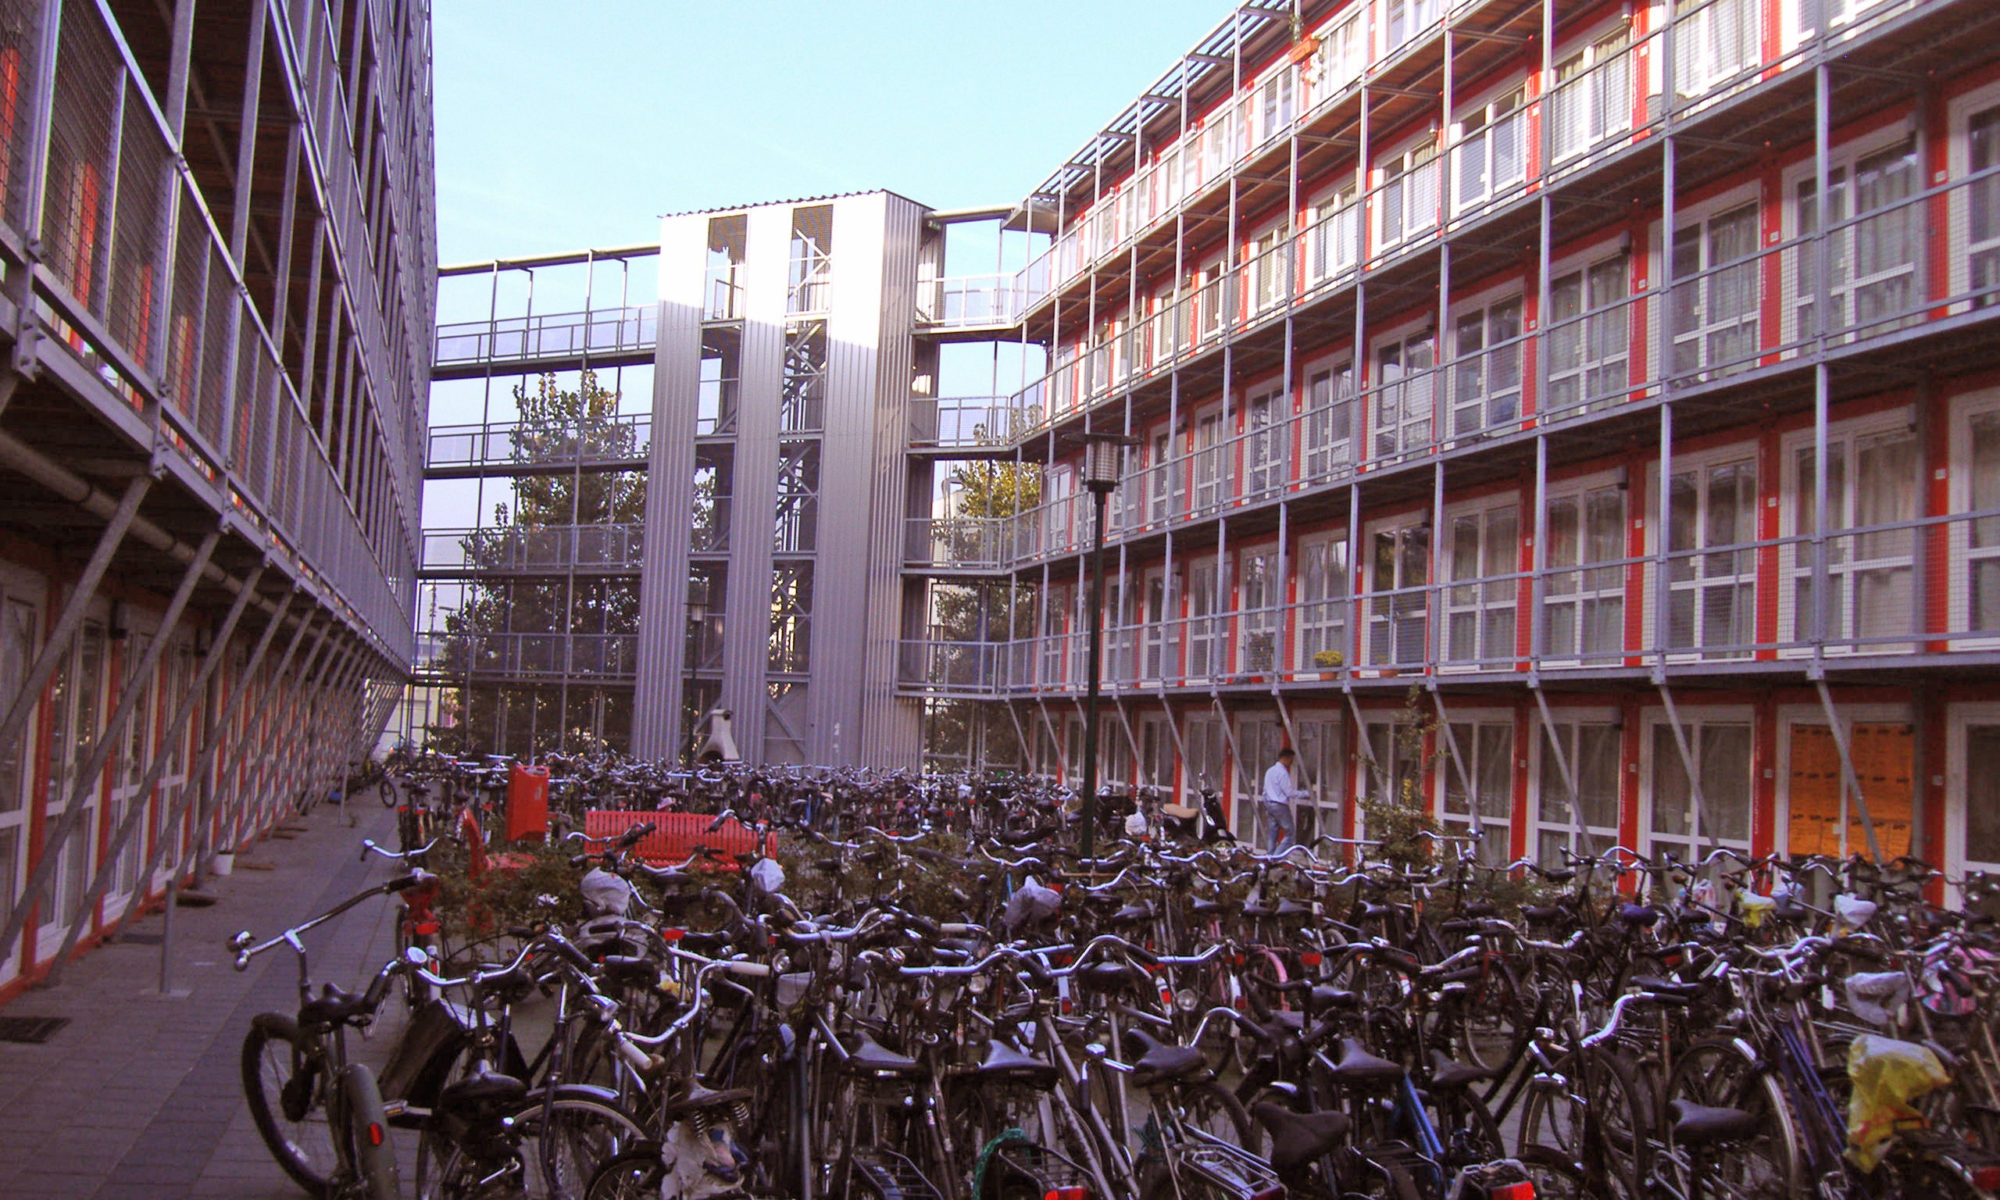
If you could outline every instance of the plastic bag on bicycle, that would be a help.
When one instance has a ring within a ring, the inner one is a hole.
[[[1848,1073],[1853,1086],[1848,1111],[1849,1157],[1863,1169],[1871,1171],[1879,1164],[1885,1144],[1901,1128],[1907,1128],[1909,1122],[1923,1123],[1921,1115],[1908,1101],[1951,1082],[1936,1054],[1920,1044],[1864,1033],[1853,1038],[1848,1052]]]

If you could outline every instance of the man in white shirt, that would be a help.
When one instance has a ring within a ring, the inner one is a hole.
[[[1290,746],[1280,750],[1277,760],[1265,773],[1260,801],[1268,836],[1270,840],[1269,853],[1280,853],[1292,844],[1295,830],[1292,802],[1309,794],[1296,789],[1292,772],[1296,754]]]

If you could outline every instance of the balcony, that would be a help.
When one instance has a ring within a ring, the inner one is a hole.
[[[574,425],[547,425],[506,422],[483,425],[437,426],[428,431],[426,473],[432,477],[462,477],[490,473],[549,473],[578,468],[643,468],[650,448],[651,414],[632,414],[588,419]]]
[[[533,528],[505,527],[424,530],[420,571],[429,576],[602,573],[636,572],[641,562],[643,524],[633,523],[612,525],[580,525]]]
[[[909,445],[914,449],[970,451],[1010,448],[1040,421],[1037,411],[1017,404],[1015,397],[942,397],[912,396],[910,403]]]
[[[1626,677],[1718,678],[1759,672],[1795,678],[1809,664],[1872,679],[1889,668],[1985,674],[2000,657],[2000,507],[1940,517],[1888,521],[1831,532],[1725,542],[1428,582],[1373,575],[1383,561],[1371,558],[1361,593],[1224,611],[1123,623],[1110,621],[1104,631],[1103,683],[1114,693],[1188,689],[1346,686],[1365,683],[1404,689],[1414,677],[1517,683],[1531,670],[1550,680]],[[1011,640],[966,639],[942,630],[900,643],[898,685],[907,693],[1003,696],[1074,695],[1084,691],[1087,638],[1063,610],[1053,629]],[[1106,607],[1132,611],[1114,579]],[[1648,518],[1647,542],[1657,542],[1657,526]]]
[[[496,633],[467,635],[433,634],[425,639],[416,668],[418,682],[441,685],[521,681],[526,682],[629,682],[636,677],[637,634],[528,634]]]
[[[976,332],[988,334],[1005,330],[1017,323],[1024,309],[1027,296],[1025,280],[1020,273],[1008,272],[960,277],[949,277],[918,281],[917,332],[933,335]]]
[[[441,325],[435,332],[432,374],[437,379],[463,378],[491,372],[524,373],[580,365],[604,365],[652,361],[657,339],[657,312],[653,305],[619,309],[514,317]]]
[[[1721,411],[1730,396],[1752,389],[1766,402],[1803,403],[1815,361],[1896,367],[1920,347],[1954,372],[1990,367],[1997,360],[1990,331],[2000,315],[2000,239],[1978,240],[1969,224],[2000,197],[2000,168],[1988,168],[1931,187],[1877,188],[1867,209],[1774,243],[1729,248],[1713,237],[1699,256],[1683,254],[1673,276],[1632,291],[1629,280],[1656,269],[1631,262],[1618,242],[1605,241],[1592,272],[1608,263],[1618,296],[1581,268],[1551,281],[1551,313],[1531,331],[1493,321],[1413,334],[1395,342],[1393,360],[1378,339],[1367,385],[1355,388],[1352,361],[1335,363],[1334,383],[1289,397],[1263,425],[1212,430],[1191,416],[1208,410],[1182,396],[1182,418],[1195,428],[1134,454],[1107,521],[1111,538],[1143,536],[1287,496],[1341,486],[1359,475],[1409,469],[1545,430],[1553,434],[1622,417],[1630,427],[1663,398],[1698,399]],[[1281,300],[1245,307],[1225,278],[1011,397],[1011,419],[1043,430],[1110,401],[1219,344],[1224,332],[1282,307]],[[1074,553],[1087,535],[1084,505],[1052,493],[1044,504],[1020,515],[1016,565]],[[1305,272],[1294,290],[1309,293],[1315,277]],[[1237,404],[1231,422],[1245,420],[1245,405]]]

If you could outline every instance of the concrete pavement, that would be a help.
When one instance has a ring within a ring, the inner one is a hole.
[[[100,947],[70,964],[59,986],[29,991],[0,1009],[0,1016],[62,1016],[71,1022],[42,1045],[0,1043],[0,1196],[6,1200],[172,1200],[291,1200],[302,1195],[271,1158],[249,1118],[240,1084],[240,1046],[255,1012],[296,1010],[296,958],[281,948],[260,956],[244,974],[233,971],[226,939],[242,928],[264,939],[395,873],[388,860],[357,861],[362,837],[393,843],[394,817],[369,795],[356,795],[345,812],[324,805],[238,857],[234,874],[214,881],[217,905],[176,910],[170,964],[174,994],[158,994],[164,918],[156,913],[133,924],[125,941]],[[305,936],[313,980],[355,989],[393,953],[395,901],[384,896]],[[361,1057],[379,1067],[400,1032],[400,1006],[384,1005],[381,1022],[369,1041],[349,1043]],[[398,1134],[407,1187],[413,1155],[412,1134]]]

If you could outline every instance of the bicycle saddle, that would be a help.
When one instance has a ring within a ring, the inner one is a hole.
[[[987,1055],[975,1072],[981,1078],[1016,1080],[1039,1087],[1053,1086],[1059,1076],[1058,1068],[997,1039],[990,1044]]]
[[[1493,1077],[1496,1072],[1492,1069],[1463,1063],[1453,1059],[1438,1050],[1433,1050],[1431,1054],[1432,1073],[1430,1081],[1433,1088],[1441,1091],[1458,1090]]]
[[[1762,1122],[1757,1115],[1741,1109],[1700,1105],[1684,1100],[1673,1100],[1667,1106],[1675,1140],[1686,1146],[1710,1145],[1717,1142],[1739,1140],[1754,1135]]]
[[[860,1046],[847,1058],[846,1065],[851,1071],[885,1076],[922,1074],[923,1068],[916,1060],[883,1047],[865,1032],[860,1038]]]
[[[349,993],[331,983],[323,984],[320,996],[301,1005],[298,1022],[303,1026],[318,1025],[338,1025],[372,1013],[372,1008],[365,996]]]
[[[1330,1074],[1338,1083],[1363,1086],[1395,1083],[1403,1079],[1406,1073],[1402,1066],[1373,1054],[1354,1036],[1342,1038],[1340,1054]]]
[[[1133,1066],[1131,1079],[1134,1086],[1147,1087],[1164,1082],[1183,1079],[1207,1071],[1209,1065],[1200,1049],[1164,1043],[1140,1030],[1128,1029],[1125,1034],[1128,1051],[1136,1046],[1141,1052]]]
[[[662,1113],[668,1120],[677,1119],[698,1111],[720,1108],[746,1102],[752,1098],[753,1092],[748,1088],[735,1088],[723,1090],[710,1089],[697,1082],[692,1082],[687,1092],[663,1106]]]
[[[1110,916],[1109,921],[1114,924],[1136,924],[1152,920],[1155,915],[1150,902],[1142,902],[1125,905]]]
[[[1280,1172],[1288,1172],[1325,1154],[1342,1140],[1352,1123],[1344,1112],[1332,1111],[1300,1114],[1271,1101],[1260,1101],[1251,1107],[1251,1113],[1271,1134],[1270,1164]]]
[[[1659,910],[1651,906],[1633,903],[1623,903],[1618,910],[1618,919],[1630,928],[1648,928],[1655,924],[1660,916]]]
[[[1242,908],[1241,902],[1200,899],[1195,899],[1191,906],[1191,911],[1197,916],[1205,916],[1231,914]]]
[[[483,1108],[504,1108],[525,1099],[528,1093],[527,1085],[516,1077],[492,1071],[488,1064],[480,1062],[472,1073],[448,1085],[440,1092],[437,1107],[440,1111],[461,1112]]]
[[[1099,962],[1080,968],[1075,977],[1081,986],[1089,990],[1102,993],[1114,992],[1132,985],[1134,978],[1134,970],[1129,964],[1115,962]]]

